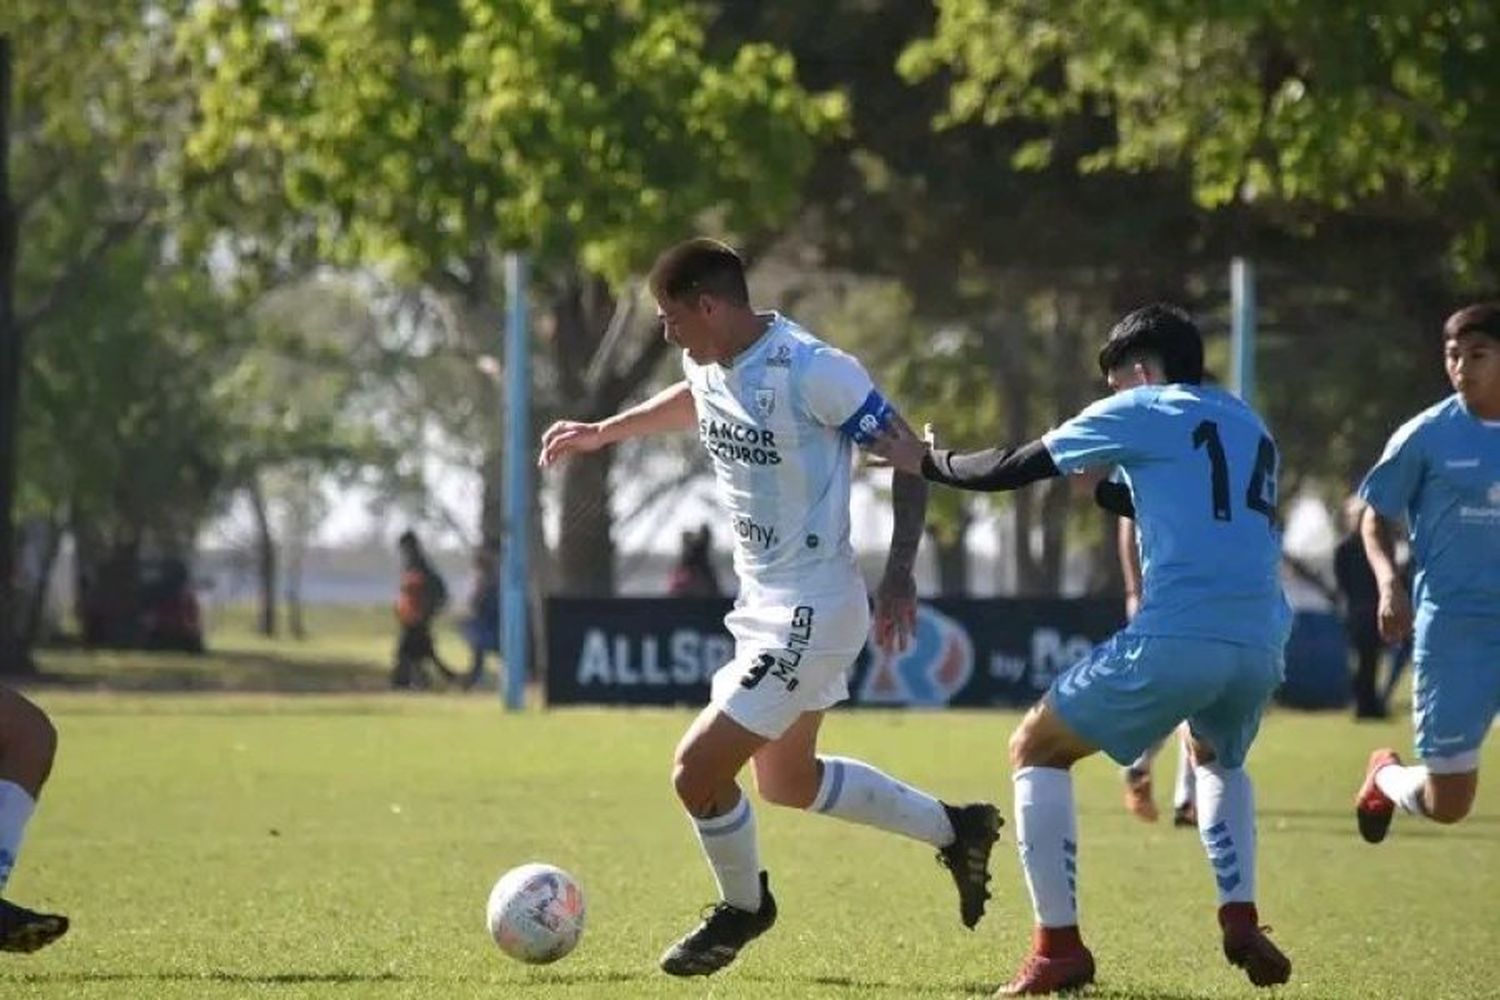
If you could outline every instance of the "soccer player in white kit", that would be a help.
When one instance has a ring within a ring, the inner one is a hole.
[[[660,961],[664,971],[677,976],[708,975],[731,963],[742,947],[774,924],[777,909],[759,859],[753,810],[735,779],[748,760],[761,798],[773,804],[806,809],[931,843],[956,882],[964,926],[975,926],[988,898],[988,859],[1002,821],[992,804],[949,805],[860,761],[816,753],[823,712],[848,697],[847,674],[870,632],[870,607],[848,534],[852,447],[869,443],[884,429],[905,424],[854,358],[823,343],[783,315],[753,311],[740,256],[721,242],[700,237],[675,246],[660,256],[649,278],[666,339],[683,350],[684,379],[636,406],[597,423],[556,422],[543,435],[540,465],[638,436],[696,428],[714,466],[719,498],[732,527],[739,598],[725,622],[736,642],[735,657],[715,674],[710,703],[692,723],[676,750],[672,780],[717,881],[720,899],[700,924],[670,947]],[[903,649],[916,618],[913,566],[925,518],[926,486],[920,477],[902,474],[893,479],[894,526],[888,562],[875,599],[875,640],[885,649]]]

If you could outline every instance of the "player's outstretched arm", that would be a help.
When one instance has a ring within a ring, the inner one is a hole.
[[[635,437],[692,429],[696,420],[696,411],[687,381],[680,381],[637,405],[604,420],[595,422],[557,421],[547,428],[542,437],[538,465],[545,468],[569,455],[596,451],[608,445]]]
[[[989,449],[966,453],[932,448],[908,428],[892,427],[874,442],[871,449],[898,470],[921,475],[925,480],[963,489],[988,492],[1018,489],[1034,482],[1061,474],[1043,441],[1039,439],[1019,447]]]
[[[922,476],[895,469],[892,480],[893,527],[886,567],[877,591],[874,624],[877,645],[885,651],[901,651],[906,648],[915,627],[916,597],[913,569],[925,526],[928,486]],[[916,436],[900,415],[892,412],[891,426],[900,433]]]
[[[1396,564],[1395,551],[1396,524],[1378,513],[1373,506],[1367,506],[1361,518],[1361,535],[1368,561],[1376,577],[1379,589],[1378,626],[1382,637],[1388,642],[1394,643],[1403,640],[1412,632],[1413,612],[1405,584]]]

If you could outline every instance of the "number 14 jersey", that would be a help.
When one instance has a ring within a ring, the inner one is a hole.
[[[1289,633],[1291,614],[1280,584],[1281,537],[1276,518],[1278,451],[1261,418],[1239,398],[1217,387],[1185,384],[1136,387],[1097,401],[1042,438],[1059,471],[1072,474],[1089,468],[1116,467],[1133,496],[1143,572],[1142,604],[1126,631],[1132,634],[1214,639],[1244,645],[1281,648]]]

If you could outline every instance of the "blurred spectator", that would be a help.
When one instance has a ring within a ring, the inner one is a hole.
[[[1376,684],[1381,654],[1386,649],[1378,630],[1379,590],[1375,575],[1368,561],[1359,527],[1364,503],[1352,495],[1344,504],[1344,535],[1334,552],[1334,574],[1343,609],[1346,635],[1356,663],[1353,679],[1356,718],[1380,719],[1388,716],[1388,699],[1402,670],[1407,651],[1405,646],[1392,650],[1390,679],[1383,687]]]
[[[408,529],[397,540],[402,562],[399,591],[395,610],[400,630],[391,683],[394,688],[426,687],[431,683],[425,666],[430,662],[446,680],[453,682],[458,678],[438,657],[433,642],[432,621],[447,603],[447,587],[441,576],[428,560],[415,534]]]
[[[473,564],[473,577],[467,600],[467,617],[461,628],[471,650],[471,667],[463,683],[466,689],[472,688],[482,679],[485,652],[499,652],[499,578],[495,543],[487,543],[475,552]]]
[[[722,593],[711,560],[712,536],[710,527],[705,522],[698,531],[684,531],[681,536],[681,546],[678,560],[669,577],[667,592],[670,597],[719,597]]]

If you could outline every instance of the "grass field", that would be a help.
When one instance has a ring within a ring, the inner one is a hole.
[[[356,645],[365,625],[290,654],[232,633],[209,658],[44,656],[44,667],[67,683],[32,692],[58,721],[63,750],[8,893],[17,901],[69,912],[76,924],[65,941],[38,955],[0,957],[0,996],[65,998],[257,997],[958,997],[986,995],[1012,971],[1028,943],[1030,909],[1009,836],[994,857],[996,900],[976,933],[961,929],[949,881],[924,846],[835,821],[760,807],[762,849],[782,911],[779,925],[718,978],[679,983],[656,972],[655,958],[712,897],[712,882],[665,779],[687,711],[568,711],[503,715],[491,695],[95,691],[110,678],[199,677],[192,687],[242,688],[327,669],[378,684],[387,640],[370,620],[368,658]],[[1272,715],[1252,758],[1261,806],[1261,911],[1296,964],[1286,995],[1301,997],[1495,997],[1500,969],[1500,801],[1482,791],[1479,814],[1456,830],[1401,822],[1382,848],[1365,847],[1354,834],[1349,800],[1370,746],[1407,745],[1406,722],[1356,727],[1342,716]],[[1194,833],[1142,825],[1122,814],[1115,769],[1095,760],[1080,766],[1081,898],[1085,930],[1100,965],[1090,996],[1125,998],[1244,997],[1256,993],[1218,954],[1211,881]],[[998,797],[1007,816],[1011,792],[1002,754],[1010,713],[838,713],[825,727],[827,749],[865,758],[949,798]],[[482,929],[487,888],[503,869],[533,859],[568,867],[587,891],[590,924],[578,952],[553,967],[529,968],[503,958]]]

